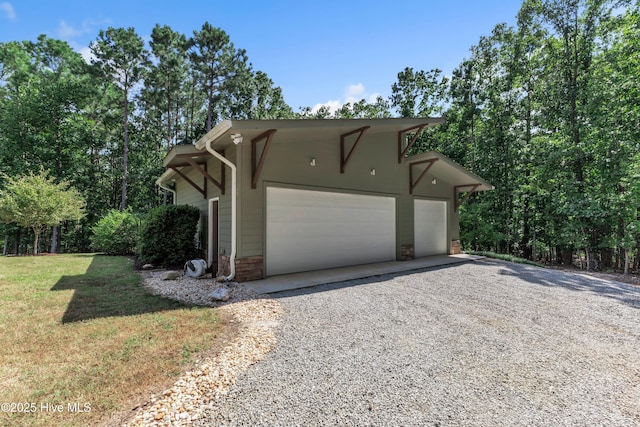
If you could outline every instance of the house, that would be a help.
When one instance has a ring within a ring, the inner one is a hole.
[[[289,120],[228,120],[220,123],[192,146],[175,146],[164,159],[166,170],[156,183],[165,189],[172,181],[175,203],[195,205],[202,211],[201,232],[206,260],[213,270],[240,281],[253,280],[289,273],[459,252],[459,223],[458,208],[472,192],[491,190],[491,185],[441,154],[434,151],[411,156],[406,155],[423,129],[443,122],[442,118],[387,118],[379,119]]]

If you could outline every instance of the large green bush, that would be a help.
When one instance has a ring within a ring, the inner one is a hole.
[[[135,253],[137,238],[140,230],[141,222],[139,218],[128,209],[124,211],[112,210],[102,217],[92,229],[91,245],[94,250],[101,251],[111,255],[125,255]]]
[[[152,209],[148,214],[144,223],[138,244],[138,253],[141,262],[157,265],[168,266],[182,265],[188,260],[198,257],[195,239],[200,212],[198,208],[187,205],[167,205]]]

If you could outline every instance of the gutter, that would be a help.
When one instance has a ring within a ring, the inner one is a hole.
[[[237,220],[236,216],[237,196],[237,169],[235,165],[211,147],[211,143],[229,129],[231,128],[231,121],[224,121],[217,126],[200,140],[196,143],[196,148],[201,149],[205,139],[205,147],[208,152],[226,165],[231,169],[231,252],[229,261],[230,269],[230,274],[221,278],[225,281],[229,281],[233,279],[236,273],[235,264],[237,242],[236,225]],[[240,142],[233,141],[237,144]]]
[[[173,196],[172,201],[173,199],[173,204],[175,205],[177,201],[177,195],[176,191],[166,186],[162,183],[161,178],[160,177],[157,181],[156,179],[156,185],[157,185],[162,189],[171,192]]]

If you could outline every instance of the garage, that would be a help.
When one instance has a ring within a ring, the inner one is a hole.
[[[447,229],[447,202],[438,200],[428,200],[414,199],[414,252],[416,257],[421,257],[445,254],[448,254]]]
[[[396,234],[396,203],[394,197],[274,187],[266,187],[266,275],[271,276],[281,274],[395,260]]]

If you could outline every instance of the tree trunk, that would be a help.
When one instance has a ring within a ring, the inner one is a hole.
[[[606,269],[610,269],[613,265],[612,261],[613,257],[613,253],[611,248],[603,248],[601,251],[601,265],[603,270]]]
[[[586,266],[586,270],[589,271],[591,270],[591,254],[589,250],[589,247],[585,247],[585,254]]]
[[[38,249],[40,232],[34,228],[33,227],[34,235],[34,242],[33,253],[34,255],[38,255]]]
[[[565,248],[560,248],[560,258],[563,264],[567,266],[569,266],[573,265],[573,252],[571,249]]]
[[[52,236],[51,240],[50,253],[53,254],[57,253],[57,248],[59,227],[55,225],[52,229]]]
[[[625,258],[624,267],[624,275],[628,275],[629,273],[630,258],[629,253],[630,252],[629,249],[625,248],[624,251]]]
[[[19,248],[21,237],[21,228],[17,226],[16,230],[14,248],[14,255],[19,255]]]
[[[128,126],[128,92],[125,88],[124,95],[124,136],[123,159],[123,175],[122,190],[121,209],[122,211],[126,210],[127,204],[127,192],[128,170],[129,137]]]
[[[5,256],[7,255],[8,245],[8,232],[5,231],[5,236],[3,250],[3,256]]]

